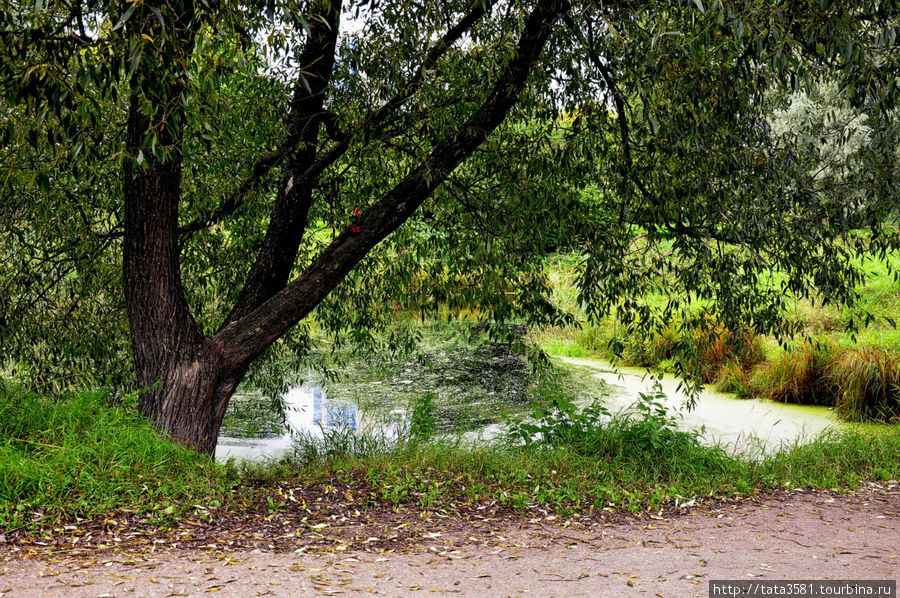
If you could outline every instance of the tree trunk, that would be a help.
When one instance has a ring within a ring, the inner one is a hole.
[[[225,368],[219,348],[209,338],[204,341],[172,362],[165,371],[147,376],[156,378],[157,383],[141,396],[140,409],[143,414],[174,440],[208,454],[214,453],[220,427],[229,401],[244,373]]]
[[[191,2],[155,2],[152,7],[166,13],[176,35],[168,37],[157,31],[157,19],[137,20],[129,24],[131,35],[144,34],[142,27],[153,27],[152,33],[168,43],[144,54],[133,79],[141,84],[133,87],[126,126],[125,155],[122,161],[125,235],[123,241],[123,280],[137,379],[144,389],[139,401],[140,410],[160,430],[180,442],[208,454],[214,450],[219,428],[229,399],[245,370],[233,367],[226,370],[219,345],[203,336],[192,314],[184,292],[177,232],[181,194],[185,116],[182,101],[185,63],[180,57],[190,56],[194,45],[194,14]]]

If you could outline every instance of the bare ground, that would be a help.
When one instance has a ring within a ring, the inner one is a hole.
[[[898,579],[900,565],[900,486],[870,484],[867,489],[848,495],[806,491],[733,504],[721,503],[661,515],[564,520],[547,515],[514,516],[503,512],[444,517],[422,510],[393,510],[357,526],[313,524],[277,539],[247,522],[250,536],[239,536],[223,522],[221,530],[207,528],[191,541],[174,531],[163,539],[124,537],[90,548],[34,538],[0,545],[0,597],[251,596],[461,595],[466,596],[707,596],[710,579]]]

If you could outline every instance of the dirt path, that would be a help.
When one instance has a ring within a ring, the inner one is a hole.
[[[329,553],[200,550],[112,551],[78,555],[7,552],[0,562],[0,598],[168,596],[293,597],[324,595],[353,596],[461,595],[466,596],[658,596],[667,597],[706,596],[709,579],[898,579],[900,570],[900,488],[890,487],[852,496],[800,493],[791,496],[705,509],[661,519],[648,519],[570,528],[554,520],[506,521],[477,538],[465,536],[465,528],[428,537],[400,551],[351,549]]]

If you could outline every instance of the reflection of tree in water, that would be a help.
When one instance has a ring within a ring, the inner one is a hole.
[[[427,331],[418,351],[408,357],[393,359],[385,355],[377,355],[372,358],[360,358],[344,367],[342,378],[325,384],[331,397],[355,402],[367,413],[400,408],[409,411],[424,396],[433,395],[433,416],[440,431],[465,431],[500,422],[504,413],[523,413],[530,410],[535,389],[558,382],[558,378],[534,372],[523,350],[523,343],[497,342],[489,339],[476,328],[456,325],[438,325]],[[516,333],[525,334],[524,328]]]
[[[283,401],[279,398],[273,399],[261,393],[249,393],[234,396],[229,404],[219,436],[239,438],[274,438],[280,436],[284,431],[285,421]]]
[[[427,395],[433,395],[433,417],[440,431],[467,431],[500,422],[505,413],[524,413],[530,410],[535,390],[558,382],[561,376],[566,380],[568,389],[576,388],[579,397],[590,391],[570,373],[540,374],[533,371],[525,354],[518,350],[519,344],[491,341],[476,329],[465,326],[439,325],[427,331],[418,350],[402,358],[383,353],[344,355],[327,377],[315,372],[307,372],[301,377],[305,386],[322,388],[333,405],[357,405],[362,412],[355,418],[384,416],[389,419],[389,412],[398,409],[410,413],[417,402]],[[222,435],[238,437],[276,437],[284,422],[282,398],[270,399],[259,394],[235,396],[226,418]],[[337,420],[344,416],[335,412]]]
[[[527,361],[523,355],[512,352],[508,344],[502,343],[484,343],[473,347],[457,346],[445,351],[427,352],[406,363],[396,377],[417,379],[421,386],[421,394],[432,392],[437,396],[435,416],[440,427],[445,429],[453,427],[471,428],[496,422],[503,411],[529,403],[529,389],[533,376]]]

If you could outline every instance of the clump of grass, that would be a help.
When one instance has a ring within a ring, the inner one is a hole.
[[[830,366],[830,377],[837,390],[835,408],[839,415],[845,419],[858,421],[870,419],[888,421],[900,418],[900,354],[884,348],[874,347],[864,347],[854,350],[843,351]]]
[[[811,442],[793,444],[766,458],[759,466],[760,484],[765,487],[780,486],[832,489],[855,489],[861,481],[869,479],[879,481],[895,480],[900,478],[900,426],[872,426],[852,428],[842,430],[828,429]]]
[[[750,376],[751,387],[754,395],[776,401],[800,404],[832,406],[834,402],[834,390],[828,374],[830,364],[835,352],[834,348],[827,344],[807,342],[784,352],[756,368]]]
[[[110,407],[100,391],[88,391],[57,398],[44,397],[0,385],[0,527],[15,528],[39,521],[51,521],[67,517],[88,517],[121,508],[170,516],[179,512],[181,503],[194,504],[217,497],[222,489],[221,468],[208,459],[163,438],[142,418],[121,408]]]
[[[321,437],[311,433],[298,433],[293,440],[294,445],[288,458],[289,461],[309,471],[319,468],[329,468],[332,461],[344,459],[367,459],[380,455],[394,453],[400,447],[407,446],[410,442],[375,431],[365,434],[357,434],[356,430],[349,428],[324,429]]]
[[[688,376],[694,380],[707,384],[731,380],[736,386],[743,381],[743,374],[764,360],[761,338],[748,329],[736,332],[727,329],[713,320],[709,319],[699,325],[671,326],[646,338],[635,335],[625,338],[622,345],[622,359],[625,364],[643,367],[670,369],[667,365],[678,365],[674,372]]]
[[[668,327],[645,339],[637,335],[628,336],[622,341],[621,356],[622,360],[625,364],[643,367],[654,367],[661,362],[671,360],[676,356],[680,343],[680,338],[674,327]]]
[[[737,361],[729,360],[722,364],[715,384],[720,391],[734,394],[741,398],[751,398],[754,394],[754,390],[747,367]]]
[[[542,348],[550,354],[571,357],[595,356],[609,358],[619,358],[623,364],[640,367],[659,368],[667,364],[681,364],[676,373],[690,375],[693,379],[706,383],[719,382],[724,368],[736,364],[747,371],[765,359],[761,338],[748,328],[737,332],[729,330],[710,317],[698,323],[674,324],[650,334],[629,334],[625,331],[618,331],[614,323],[606,321],[598,325],[586,326],[577,330],[557,330],[537,335]]]
[[[733,391],[742,384],[733,380],[743,376],[749,379],[748,395],[766,398],[774,401],[834,407],[840,418],[850,421],[892,421],[900,417],[900,353],[884,347],[857,347],[840,349],[829,343],[806,342],[790,351],[784,352],[756,367],[749,376],[745,372],[729,371],[730,381],[720,389]]]
[[[743,369],[751,368],[764,360],[763,351],[760,339],[751,329],[743,329],[737,333],[725,328],[720,324],[715,323],[708,329],[700,329],[693,331],[693,344],[697,362],[692,368],[698,372],[701,380],[706,383],[713,383],[721,377],[721,370],[729,364],[740,364]]]

